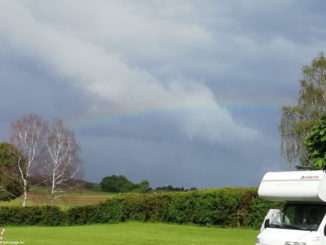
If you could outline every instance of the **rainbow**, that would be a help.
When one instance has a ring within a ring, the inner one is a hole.
[[[138,118],[148,117],[154,115],[175,114],[179,114],[183,112],[196,111],[211,110],[211,105],[207,106],[208,105],[199,104],[198,105],[186,106],[181,106],[158,108],[149,108],[147,109],[123,112],[106,113],[89,116],[84,118],[80,118],[76,120],[72,120],[69,124],[70,128],[74,130],[90,129],[91,128],[101,126],[107,124],[121,121],[134,120]],[[281,112],[282,105],[279,103],[253,103],[246,101],[239,101],[226,99],[217,104],[227,111],[247,111],[261,113],[262,111],[274,113]]]

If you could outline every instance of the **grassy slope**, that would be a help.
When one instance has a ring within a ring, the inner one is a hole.
[[[110,198],[116,194],[112,194],[105,192],[98,192],[88,191],[82,190],[82,192],[63,193],[61,196],[56,199],[55,204],[60,207],[65,208],[76,206],[89,205],[97,203],[106,200]],[[51,199],[49,192],[47,188],[37,187],[32,187],[29,193],[27,204],[28,206],[51,205],[50,197]],[[21,206],[21,199],[16,199],[9,202],[0,201],[0,206]]]
[[[255,239],[259,231],[244,229],[227,229],[200,227],[191,225],[182,225],[143,223],[130,222],[117,224],[64,227],[7,227],[4,236],[4,241],[23,241],[25,245],[32,244],[38,245],[67,244],[71,245],[82,244],[110,244],[123,245],[128,244],[143,245],[170,244],[168,245],[197,244],[240,245],[250,245],[255,244]]]

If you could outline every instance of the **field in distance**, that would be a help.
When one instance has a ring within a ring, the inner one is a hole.
[[[190,244],[207,245],[211,244],[228,245],[250,245],[254,244],[259,231],[248,229],[234,229],[226,228],[202,227],[191,225],[178,225],[155,223],[146,223],[128,222],[128,223],[96,225],[75,226],[63,227],[40,227],[36,226],[18,227],[7,227],[4,236],[4,242],[9,241],[24,242],[24,244],[44,245],[65,244],[75,245],[80,244],[108,244],[125,245],[129,244],[142,245],[167,244],[171,245]]]
[[[74,190],[65,192],[59,195],[55,201],[55,205],[64,208],[87,205],[95,204],[99,202],[104,201],[112,197],[117,194],[112,193],[96,191],[90,191],[83,189]],[[38,187],[32,186],[29,193],[28,197],[27,206],[40,206],[51,205],[51,197],[49,192],[49,188],[45,187]],[[16,199],[9,202],[0,201],[0,206],[21,206],[21,199]]]

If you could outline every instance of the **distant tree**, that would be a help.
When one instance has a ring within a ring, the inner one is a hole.
[[[100,183],[101,188],[103,191],[116,193],[123,192],[128,192],[132,191],[135,187],[135,184],[130,181],[124,176],[120,175],[120,176],[113,175],[111,176],[104,177]]]
[[[46,141],[46,149],[48,156],[44,159],[46,163],[48,177],[51,187],[52,205],[54,205],[54,201],[56,197],[56,194],[63,191],[62,187],[67,185],[69,181],[70,181],[78,176],[82,173],[82,166],[80,156],[80,147],[77,142],[74,135],[64,124],[62,120],[54,120],[51,129],[47,132]]]
[[[96,191],[100,191],[101,189],[101,188],[100,184],[96,183],[89,182],[85,182],[83,185],[83,188],[87,189],[85,190]]]
[[[189,191],[187,190],[189,189],[185,189],[182,185],[182,187],[174,187],[171,185],[169,185],[167,186],[158,187],[154,190],[161,191],[177,192]],[[195,187],[191,187],[193,188],[192,190],[196,189]]]
[[[318,124],[314,126],[308,135],[305,141],[305,144],[307,148],[308,152],[308,156],[309,158],[312,162],[312,168],[315,169],[326,169],[326,116],[323,116]]]
[[[11,124],[11,142],[18,150],[24,157],[26,161],[23,161],[19,158],[17,159],[16,164],[17,169],[18,169],[24,196],[23,197],[22,206],[26,206],[27,198],[28,186],[29,182],[32,172],[33,167],[40,152],[40,147],[43,135],[46,130],[46,124],[39,116],[32,114],[23,116],[18,120]]]
[[[26,160],[18,150],[11,144],[3,142],[5,143],[0,143],[0,200],[8,201],[12,199],[18,198],[23,193],[23,189],[21,183],[21,179],[17,167],[17,162],[19,162],[22,166]]]
[[[138,184],[135,184],[133,189],[132,190],[133,192],[140,193],[144,193],[148,192],[149,188],[149,182],[146,180],[143,181]]]
[[[305,143],[304,143],[308,134],[314,125],[318,124],[322,115],[326,114],[326,60],[322,52],[317,58],[313,59],[311,66],[305,66],[302,68],[303,78],[300,82],[300,91],[296,106],[284,106],[282,109],[282,117],[279,129],[281,133],[281,151],[282,155],[286,160],[288,164],[293,165],[300,169],[309,169],[314,168],[313,163],[308,155],[308,152]]]

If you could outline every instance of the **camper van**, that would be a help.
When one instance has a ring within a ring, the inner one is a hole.
[[[256,245],[326,245],[326,173],[323,171],[290,171],[286,172],[269,172],[264,175],[258,190],[258,195],[265,200],[275,201],[283,203],[281,210],[273,209],[269,211],[261,227],[261,231],[256,240]]]

